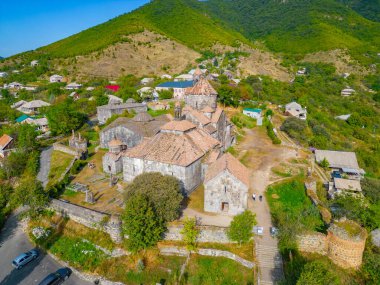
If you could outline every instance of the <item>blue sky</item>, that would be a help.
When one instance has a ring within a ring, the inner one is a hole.
[[[117,16],[130,11],[150,1],[148,0],[62,0],[53,0],[49,1],[45,0],[0,0],[0,56],[6,57],[21,52],[35,49],[79,32],[95,25],[106,21]]]

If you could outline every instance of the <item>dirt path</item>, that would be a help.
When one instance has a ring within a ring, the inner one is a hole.
[[[255,213],[258,225],[264,228],[263,236],[255,236],[256,248],[256,256],[258,261],[259,273],[259,284],[274,284],[283,277],[281,256],[278,250],[277,243],[277,239],[271,237],[269,230],[272,224],[269,206],[265,198],[265,192],[270,183],[271,169],[280,163],[289,159],[297,157],[297,149],[283,145],[277,146],[272,144],[266,134],[264,129],[256,128],[252,130],[246,130],[246,135],[244,139],[236,148],[240,154],[240,158],[250,168],[251,174],[251,181],[250,198],[248,202],[249,209]],[[256,202],[251,197],[254,192],[256,195]],[[263,200],[261,203],[258,198],[262,194]]]

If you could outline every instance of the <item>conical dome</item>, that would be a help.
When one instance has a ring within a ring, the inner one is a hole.
[[[140,112],[142,113],[138,113],[133,119],[133,121],[138,122],[149,122],[154,120],[153,117],[146,112]]]

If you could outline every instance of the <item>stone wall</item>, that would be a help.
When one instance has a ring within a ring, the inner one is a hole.
[[[230,252],[214,249],[204,249],[200,248],[195,252],[194,253],[205,256],[222,257],[224,257],[233,260],[246,267],[251,269],[254,267],[254,263],[244,259]],[[164,255],[170,255],[187,256],[189,252],[184,248],[178,247],[161,247],[160,249],[160,253]]]
[[[217,104],[216,105],[217,99],[217,95],[186,95],[185,98],[185,105],[190,106],[194,109],[196,109],[201,110],[208,106],[214,108],[216,108]]]
[[[108,145],[110,141],[116,138],[120,140],[131,149],[133,147],[140,143],[143,138],[139,133],[133,131],[122,125],[120,125],[115,127],[101,131],[100,134],[100,144],[101,148],[107,148],[108,150]]]
[[[319,233],[315,233],[297,236],[297,242],[299,250],[303,252],[317,253],[319,254],[328,256],[334,263],[343,268],[351,268],[355,269],[359,268],[362,263],[362,260],[367,234],[363,228],[361,233],[357,236],[351,237],[344,233],[344,230],[333,224],[329,228],[327,235]]]
[[[53,150],[59,151],[69,154],[69,155],[78,156],[78,152],[76,150],[72,148],[59,143],[54,143],[53,146]]]
[[[326,255],[327,254],[328,246],[327,239],[326,235],[325,235],[321,233],[314,233],[310,234],[300,236],[297,236],[297,239],[298,249],[303,252],[317,253],[322,255]]]
[[[90,228],[99,229],[109,234],[112,239],[117,243],[121,242],[122,238],[121,229],[121,222],[119,218],[111,215],[90,209],[84,207],[60,200],[52,199],[50,203],[50,208],[54,210],[58,213],[63,216],[67,216],[74,221]]]

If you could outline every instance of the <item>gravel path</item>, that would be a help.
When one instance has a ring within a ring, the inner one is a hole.
[[[44,188],[45,188],[48,182],[49,170],[50,172],[51,157],[53,150],[53,146],[52,148],[51,146],[46,148],[41,152],[40,159],[40,168],[39,172],[37,176],[37,180],[41,182]]]

